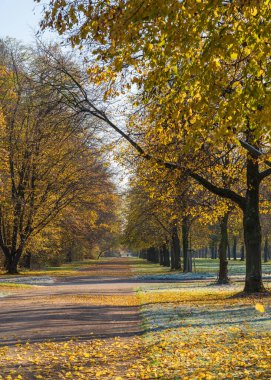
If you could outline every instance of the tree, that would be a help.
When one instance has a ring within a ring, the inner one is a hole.
[[[165,264],[169,263],[169,256],[168,247],[171,237],[171,230],[167,218],[168,214],[166,209],[161,210],[159,200],[150,197],[142,185],[136,181],[131,188],[128,193],[126,198],[125,227],[123,234],[123,242],[130,248],[138,250],[146,250],[150,248],[160,250],[161,255],[163,250],[163,254],[168,254],[168,259],[163,258],[163,263]]]
[[[270,4],[257,2],[221,1],[213,2],[187,0],[183,2],[170,1],[166,2],[158,1],[138,4],[132,0],[124,3],[117,0],[111,2],[99,1],[95,3],[52,1],[46,11],[43,26],[53,27],[62,34],[67,33],[73,45],[82,46],[90,41],[94,47],[92,51],[100,61],[97,65],[90,67],[89,74],[99,82],[108,81],[109,87],[106,96],[118,94],[118,81],[122,78],[120,91],[127,91],[134,84],[138,85],[140,97],[137,102],[143,102],[147,111],[136,120],[138,126],[134,131],[143,130],[147,139],[150,133],[156,136],[156,146],[149,146],[143,149],[127,134],[120,132],[145,158],[155,157],[156,161],[162,163],[168,167],[186,169],[189,176],[215,194],[236,203],[243,212],[243,222],[246,251],[246,292],[264,292],[261,270],[261,230],[259,214],[259,195],[261,182],[271,174],[271,168],[263,169],[263,160],[258,156],[268,148],[270,123],[270,73],[269,50]],[[200,171],[198,163],[209,149],[213,149],[216,160],[226,153],[222,146],[225,142],[246,159],[246,190],[239,193],[228,187],[224,187],[212,181],[212,174]],[[168,153],[168,148],[172,141],[175,148],[185,153],[191,150],[196,154],[193,164],[184,157],[180,163],[178,154]],[[157,151],[157,142],[166,149]]]
[[[47,69],[44,65],[44,58],[39,51],[28,51],[15,44],[3,43],[2,49],[5,53],[5,65],[8,76],[7,86],[11,86],[11,90],[1,97],[1,107],[4,118],[4,122],[0,131],[1,157],[0,173],[2,182],[0,212],[0,246],[6,258],[6,267],[9,274],[17,273],[18,262],[31,238],[39,233],[59,216],[62,211],[69,206],[82,207],[87,204],[92,205],[92,213],[100,200],[102,187],[111,191],[106,197],[107,202],[112,194],[113,187],[109,183],[105,168],[93,137],[86,129],[85,118],[81,115],[65,107],[60,95],[55,89],[46,82]],[[13,97],[7,96],[12,91]]]

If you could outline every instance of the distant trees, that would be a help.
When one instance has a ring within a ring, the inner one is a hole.
[[[79,113],[65,107],[64,96],[57,91],[50,80],[44,58],[39,51],[22,48],[13,41],[1,42],[1,61],[7,78],[1,78],[0,96],[1,112],[0,149],[1,153],[0,170],[1,185],[0,194],[0,246],[5,256],[7,272],[11,274],[17,273],[18,263],[27,245],[47,228],[59,219],[60,236],[65,229],[67,218],[71,218],[69,226],[72,226],[72,217],[68,217],[67,212],[73,210],[73,217],[85,224],[84,228],[77,227],[82,231],[88,229],[90,234],[91,229],[103,230],[110,229],[103,220],[105,213],[114,214],[115,190],[93,135],[89,133],[84,117]]]

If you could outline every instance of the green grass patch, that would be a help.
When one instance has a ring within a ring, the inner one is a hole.
[[[9,282],[7,283],[0,283],[0,290],[11,289],[30,288],[34,286],[33,285],[27,284],[13,283],[9,283]]]
[[[19,272],[18,276],[45,276],[43,275],[50,276],[62,276],[77,275],[79,270],[82,269],[86,269],[90,268],[97,263],[97,260],[91,260],[77,261],[70,263],[65,263],[58,267],[52,266],[45,267],[41,269],[27,270],[29,269],[19,268]],[[10,278],[10,275],[8,275],[3,270],[0,274],[2,274],[1,278]]]

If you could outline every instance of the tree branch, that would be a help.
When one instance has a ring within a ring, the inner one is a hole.
[[[259,177],[260,181],[261,181],[268,176],[271,175],[271,167],[265,170],[260,173],[259,172]]]
[[[191,171],[190,172],[189,170],[188,175],[199,183],[203,186],[208,190],[214,194],[230,200],[238,204],[238,205],[242,210],[245,206],[245,198],[241,196],[235,192],[229,189],[225,188],[221,188],[213,184],[198,174]]]

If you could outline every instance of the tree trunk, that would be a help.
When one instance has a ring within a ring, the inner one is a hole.
[[[151,253],[149,248],[147,248],[146,256],[147,260],[147,261],[151,261]]]
[[[220,222],[220,231],[221,233],[219,247],[219,266],[218,283],[221,284],[229,284],[228,271],[227,249],[228,247],[228,223],[229,213],[226,213],[223,217]]]
[[[18,274],[18,265],[21,254],[17,252],[18,253],[11,254],[13,253],[5,254],[5,267],[7,271],[7,274],[12,274],[10,275]]]
[[[237,238],[235,235],[233,239],[233,244],[232,251],[233,259],[236,260],[237,258]]]
[[[262,281],[261,249],[261,229],[259,213],[259,189],[260,183],[258,161],[248,157],[247,162],[247,186],[245,206],[243,210],[243,217],[244,237],[246,252],[246,276],[244,292],[250,293],[259,292],[264,292],[265,290]]]
[[[148,249],[148,261],[151,261],[153,263],[159,263],[159,257],[158,252],[155,247],[151,247],[149,248]]]
[[[181,268],[180,251],[180,243],[179,239],[177,226],[174,226],[172,230],[172,234],[171,253],[171,269],[179,270]]]
[[[217,254],[218,248],[217,250],[217,245],[215,245],[214,250],[214,259],[217,259]]]
[[[159,263],[162,267],[164,264],[164,255],[163,248],[161,247],[159,247]]]
[[[22,266],[27,269],[31,269],[31,252],[25,252],[27,253],[23,256],[21,261],[20,262],[20,266]]]
[[[212,243],[210,248],[211,254],[211,259],[215,259],[215,247],[214,243]]]
[[[186,272],[191,272],[192,270],[190,265],[189,264],[189,256],[188,258],[189,252],[188,250],[189,246],[189,220],[187,216],[184,216],[182,220],[182,236],[183,256],[183,270],[186,274]]]
[[[240,249],[240,260],[243,261],[245,260],[245,248],[243,242]]]
[[[165,243],[164,242],[163,247],[164,262],[164,266],[169,267],[170,267],[170,255],[168,247],[168,245],[169,244]]]
[[[264,262],[268,262],[269,256],[268,240],[268,239],[267,235],[265,238],[264,251]]]
[[[228,254],[228,260],[231,260],[231,254],[230,243],[228,242],[227,252]]]
[[[68,263],[71,263],[72,261],[72,249],[71,248],[69,249],[68,250],[66,258],[66,262]]]

